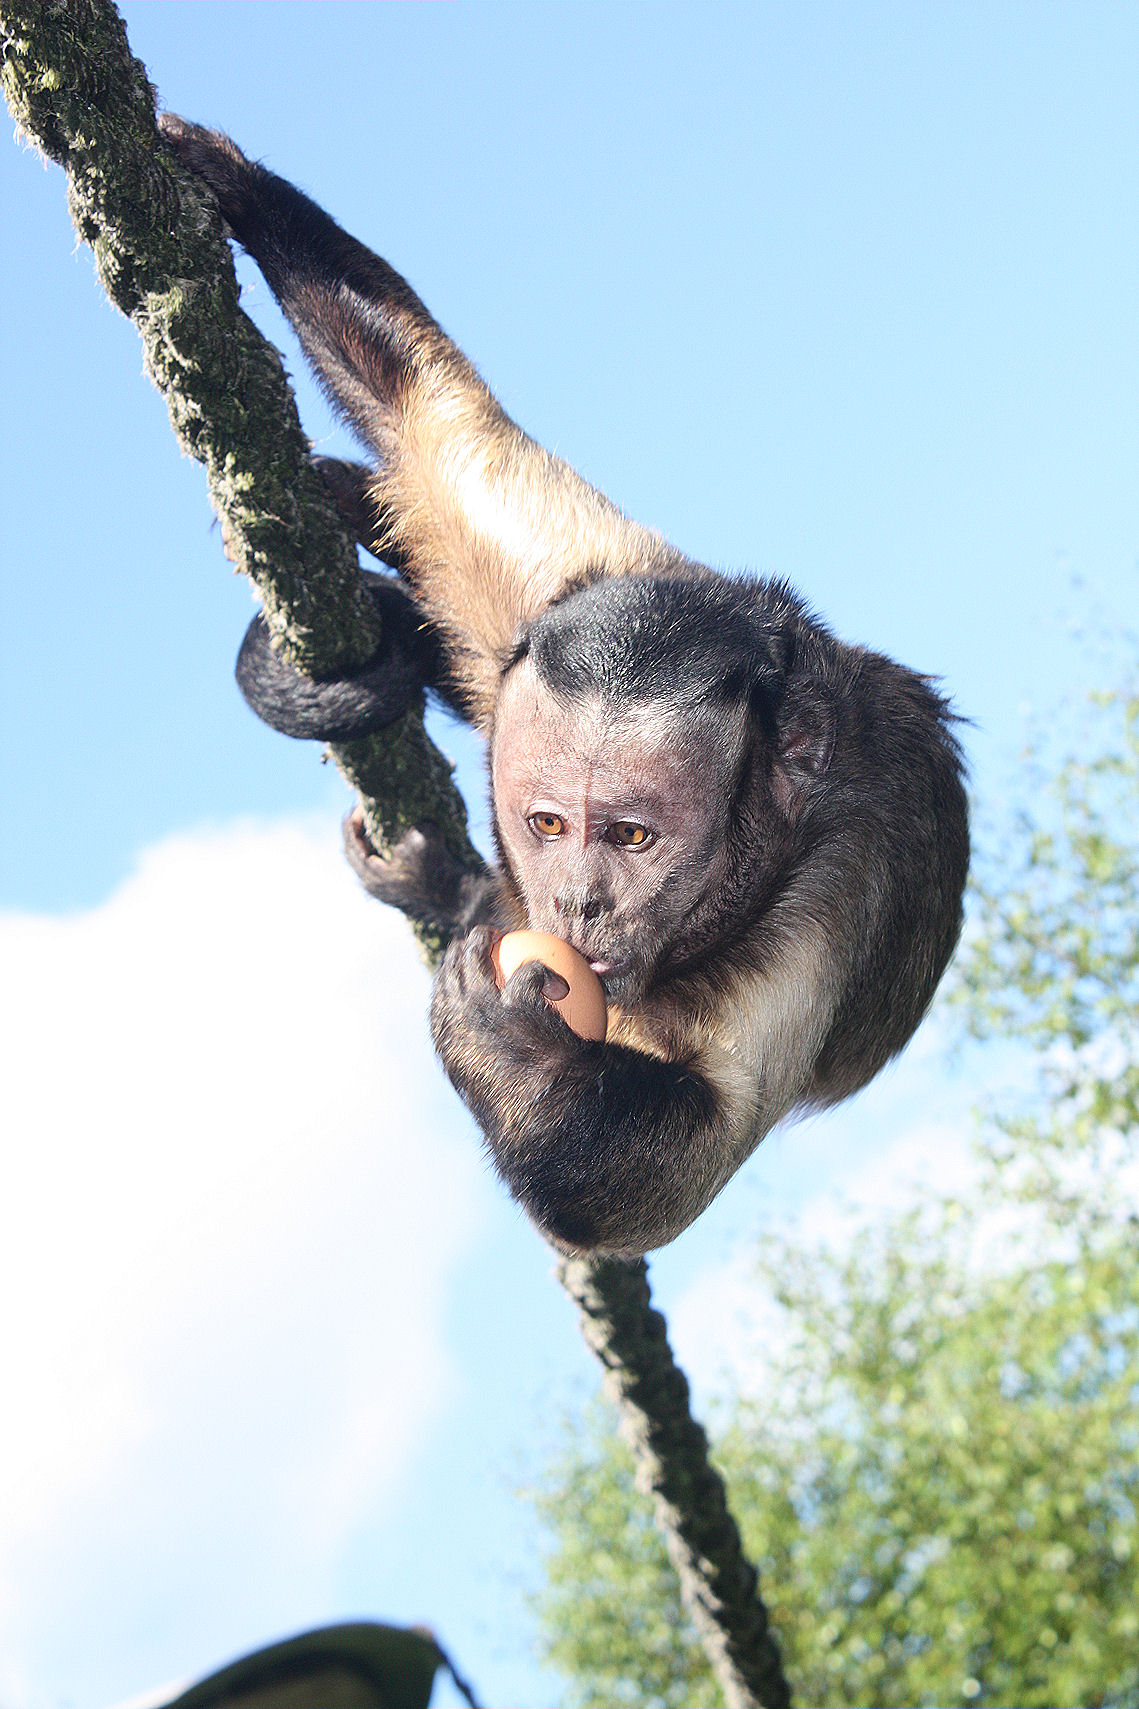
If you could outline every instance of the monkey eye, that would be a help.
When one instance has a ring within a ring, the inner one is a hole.
[[[636,822],[620,821],[610,826],[608,833],[609,840],[620,847],[635,849],[642,848],[652,841],[652,833],[644,826]]]
[[[530,827],[539,837],[550,840],[561,836],[565,830],[564,822],[559,815],[549,812],[538,812],[531,815],[527,821]]]

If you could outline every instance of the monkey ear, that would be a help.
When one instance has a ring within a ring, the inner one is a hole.
[[[801,784],[823,773],[830,764],[836,737],[836,713],[833,698],[823,685],[810,676],[791,676],[786,684],[777,719],[776,744],[778,760],[794,784]]]

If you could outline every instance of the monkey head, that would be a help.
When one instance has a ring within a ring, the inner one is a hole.
[[[571,941],[601,977],[608,1001],[629,1008],[663,980],[698,963],[764,906],[763,871],[774,874],[785,864],[804,796],[803,782],[825,769],[834,735],[825,705],[810,725],[802,690],[789,721],[786,613],[768,624],[756,609],[754,583],[742,600],[722,577],[704,583],[648,575],[590,583],[551,606],[523,630],[504,670],[491,733],[491,774],[496,834],[502,862],[532,926]]]

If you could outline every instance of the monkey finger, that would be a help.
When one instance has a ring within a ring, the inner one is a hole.
[[[164,111],[157,116],[157,126],[164,139],[186,167],[207,182],[221,202],[236,169],[249,168],[247,159],[227,135],[187,120],[173,112]]]
[[[373,476],[367,465],[327,456],[313,455],[312,463],[331,493],[341,517],[356,540],[370,550],[375,540],[377,530],[375,509],[369,497]]]
[[[540,1010],[568,995],[570,985],[563,977],[545,966],[539,960],[532,960],[518,967],[503,987],[503,1001],[512,1006]]]
[[[240,221],[245,210],[244,181],[250,169],[247,161],[231,140],[222,134],[191,123],[174,114],[164,112],[158,115],[158,127],[164,139],[184,167],[206,186],[217,204],[225,236],[232,238],[238,237]]]
[[[491,953],[495,935],[489,926],[480,925],[473,928],[461,942],[457,963],[461,986],[465,994],[472,994],[491,986],[496,988]]]
[[[365,827],[363,810],[358,804],[345,818],[342,825],[345,852],[349,862],[358,873],[366,870],[372,862],[380,862],[380,857],[372,844]]]

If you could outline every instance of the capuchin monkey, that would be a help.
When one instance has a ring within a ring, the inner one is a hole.
[[[405,281],[290,184],[246,159],[228,138],[164,114],[163,136],[214,194],[228,233],[256,260],[331,399],[376,455],[376,470],[322,460],[323,471],[356,535],[400,575],[368,577],[383,614],[384,646],[366,669],[338,682],[311,682],[284,664],[256,619],[239,660],[239,681],[255,709],[286,733],[334,740],[382,726],[431,689],[487,736],[499,868],[474,876],[458,865],[428,824],[415,829],[385,861],[369,845],[358,811],[345,825],[348,857],[371,893],[455,933],[434,985],[430,1023],[447,1074],[480,1123],[502,1178],[545,1235],[562,1251],[635,1255],[670,1241],[703,1210],[777,1121],[792,1112],[831,1105],[860,1089],[904,1046],[925,1012],[959,935],[969,843],[961,758],[948,707],[924,676],[833,636],[783,582],[714,573],[631,520],[512,422]],[[579,1039],[544,998],[564,994],[557,976],[530,962],[498,990],[489,957],[496,932],[527,925],[572,942],[600,976],[610,1013],[605,1042]]]

